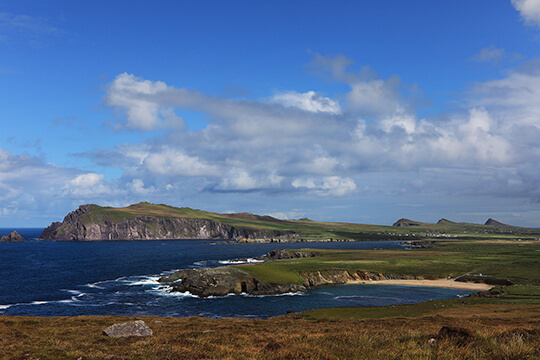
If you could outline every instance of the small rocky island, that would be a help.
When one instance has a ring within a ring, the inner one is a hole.
[[[27,240],[16,231],[13,231],[13,232],[7,235],[0,237],[0,242],[18,242],[25,241]]]

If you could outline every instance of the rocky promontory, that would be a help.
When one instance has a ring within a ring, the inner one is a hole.
[[[19,242],[27,240],[16,231],[13,231],[13,232],[7,235],[0,237],[0,242]]]
[[[225,239],[248,238],[269,238],[282,235],[277,231],[261,231],[237,228],[234,226],[204,218],[170,216],[157,211],[144,213],[134,206],[147,206],[139,204],[133,206],[132,212],[112,210],[91,204],[89,205],[82,205],[76,210],[66,215],[62,222],[54,222],[42,232],[41,239],[45,240],[70,241],[115,240],[155,240],[178,239]]]
[[[194,269],[187,269],[178,271],[169,276],[160,278],[158,281],[163,284],[170,284],[170,292],[188,292],[199,297],[220,296],[225,296],[229,294],[274,295],[307,291],[311,288],[319,286],[344,284],[353,281],[385,280],[394,279],[403,279],[403,277],[368,271],[362,271],[350,272],[345,269],[331,269],[300,272],[302,282],[293,284],[263,282],[247,272],[234,266],[225,266],[216,268]],[[314,252],[285,250],[275,250],[259,258],[266,261],[271,261],[311,257],[317,256]]]
[[[159,283],[169,283],[174,282],[171,286],[173,292],[188,292],[194,295],[202,297],[217,296],[224,296],[230,294],[239,294],[244,293],[254,295],[274,295],[295,292],[305,292],[309,288],[300,284],[288,284],[266,283],[260,281],[248,273],[233,266],[227,266],[223,267],[202,269],[191,269],[181,270],[168,277],[160,278]]]

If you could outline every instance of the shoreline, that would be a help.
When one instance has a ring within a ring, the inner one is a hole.
[[[492,288],[494,286],[482,283],[461,282],[455,281],[451,279],[421,280],[411,279],[401,279],[399,280],[355,280],[347,282],[347,284],[356,284],[379,285],[387,285],[410,286],[414,286],[435,287],[459,289],[469,290],[486,291]]]

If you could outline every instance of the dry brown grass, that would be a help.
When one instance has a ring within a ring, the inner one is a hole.
[[[540,358],[540,339],[538,335],[528,338],[517,335],[502,339],[498,337],[502,332],[519,327],[530,329],[540,329],[539,317],[524,316],[513,308],[499,316],[488,308],[470,308],[479,315],[465,316],[465,309],[457,309],[433,316],[361,320],[307,320],[290,317],[283,317],[266,320],[237,319],[172,318],[141,317],[155,331],[152,337],[114,339],[102,335],[102,330],[114,323],[128,321],[135,318],[105,316],[101,317],[60,317],[52,318],[0,316],[0,358],[5,359],[249,359],[495,359],[509,359]],[[428,344],[428,340],[437,334],[438,330],[445,325],[466,327],[476,333],[478,339],[466,344],[446,340],[437,342],[434,346]]]

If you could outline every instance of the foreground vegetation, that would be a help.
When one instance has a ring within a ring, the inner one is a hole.
[[[519,332],[502,333],[516,328],[529,329],[538,329],[540,325],[540,307],[517,305],[479,306],[474,308],[475,315],[467,308],[456,308],[441,310],[430,315],[413,318],[397,318],[350,320],[307,320],[296,317],[283,317],[264,320],[242,319],[166,318],[140,317],[152,328],[154,335],[149,337],[111,338],[102,335],[102,330],[114,323],[136,319],[109,316],[97,317],[74,317],[40,318],[0,316],[0,358],[13,359],[204,359],[218,358],[237,359],[459,359],[532,359],[540,357],[540,335],[527,336]],[[466,342],[452,339],[438,340],[432,345],[427,342],[436,336],[440,328],[447,325],[464,327],[475,333],[476,339]]]
[[[85,225],[102,222],[105,218],[112,221],[119,222],[141,216],[148,216],[166,218],[176,218],[203,219],[230,225],[240,230],[245,229],[270,233],[295,234],[304,239],[343,239],[366,240],[411,239],[456,237],[466,239],[487,238],[514,239],[520,238],[523,240],[540,238],[540,230],[510,226],[495,222],[490,225],[484,225],[465,223],[457,223],[442,219],[436,224],[413,222],[414,226],[401,227],[347,223],[336,223],[312,221],[308,219],[288,220],[277,219],[270,216],[261,216],[248,213],[222,214],[193,209],[186,207],[179,208],[161,204],[154,204],[143,202],[122,208],[104,207],[96,205],[90,205],[91,211],[81,216],[81,220]]]

